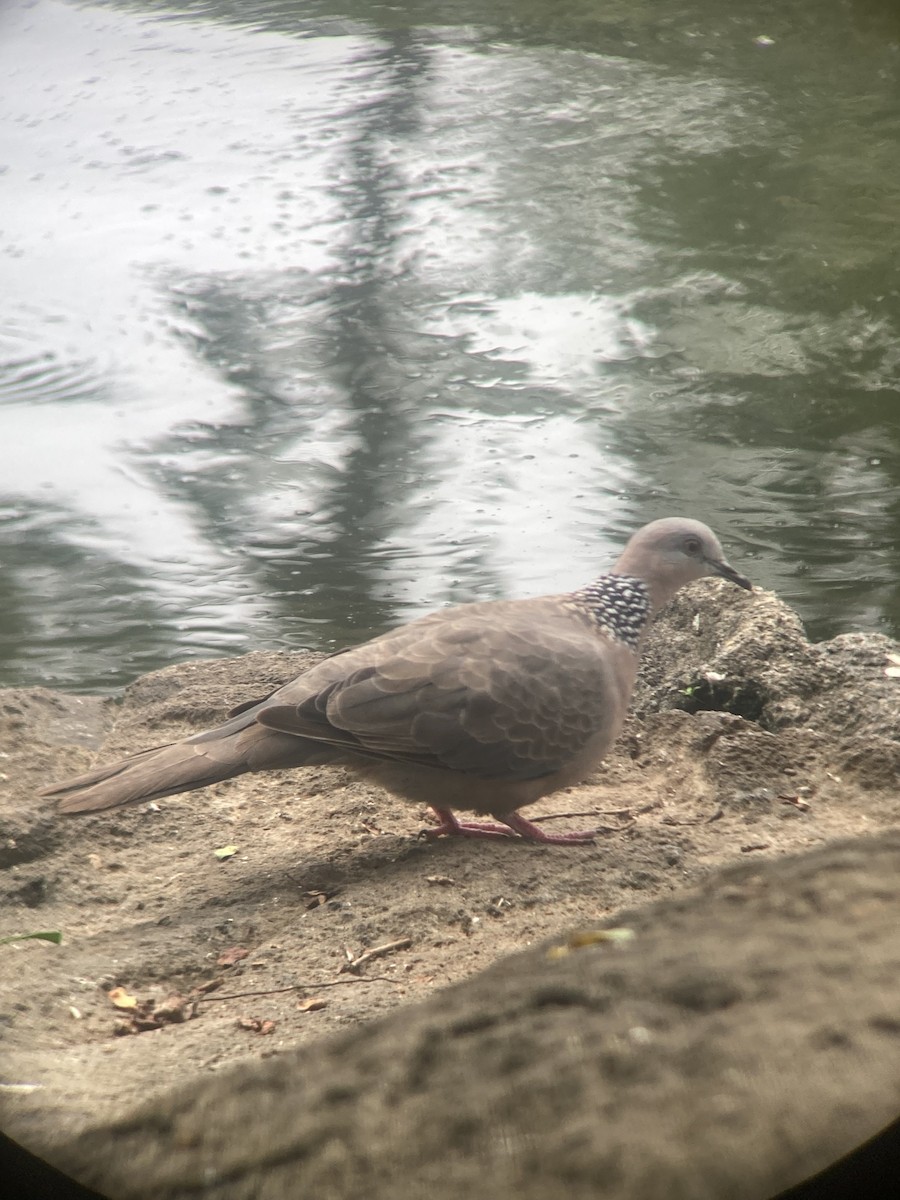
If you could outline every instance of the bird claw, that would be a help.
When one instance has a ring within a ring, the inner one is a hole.
[[[584,830],[553,834],[549,833],[516,812],[511,812],[502,819],[523,839],[543,844],[572,845],[591,844],[595,839],[598,830]]]
[[[514,838],[544,844],[579,845],[592,843],[598,831],[594,830],[575,831],[557,834],[548,833],[514,811],[502,816],[495,814],[502,823],[486,822],[464,822],[459,820],[451,810],[434,808],[440,822],[436,826],[420,831],[419,837],[430,842],[442,836],[461,836],[473,838]]]
[[[420,831],[418,837],[427,841],[433,841],[443,836],[460,836],[474,838],[499,838],[510,839],[516,836],[510,827],[492,822],[461,822],[450,810],[433,809],[439,818],[439,824]]]

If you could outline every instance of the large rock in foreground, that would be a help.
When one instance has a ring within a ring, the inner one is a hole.
[[[900,832],[769,864],[750,864],[722,873],[693,895],[619,916],[633,938],[588,944],[566,937],[510,958],[426,1002],[335,1040],[170,1092],[121,1122],[58,1149],[57,1162],[110,1195],[135,1200],[250,1200],[313,1196],[320,1200],[493,1197],[497,1200],[596,1200],[596,1196],[656,1200],[762,1200],[831,1163],[900,1112],[900,1016],[895,1003],[900,972]]]

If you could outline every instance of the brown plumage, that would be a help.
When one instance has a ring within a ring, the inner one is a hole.
[[[611,571],[577,592],[523,600],[477,603],[441,610],[320,662],[264,699],[237,708],[223,725],[171,745],[150,749],[47,788],[42,794],[60,798],[61,813],[89,812],[187,791],[248,772],[339,760],[404,798],[433,806],[441,823],[429,832],[505,837],[515,833],[541,842],[589,841],[591,832],[549,835],[520,815],[518,809],[589,774],[609,750],[621,729],[636,675],[642,638],[653,616],[687,581],[719,574],[746,589],[752,586],[726,562],[716,536],[700,522],[670,517],[645,526],[633,536]],[[491,814],[497,823],[462,823],[453,815],[454,808]]]

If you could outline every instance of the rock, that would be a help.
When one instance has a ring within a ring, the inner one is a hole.
[[[570,947],[565,935],[510,958],[417,1006],[318,1045],[175,1088],[122,1120],[56,1148],[54,1160],[78,1178],[124,1200],[187,1200],[200,1192],[209,1200],[314,1196],[323,1200],[494,1197],[498,1200],[628,1198],[632,1200],[765,1200],[832,1162],[894,1118],[900,1106],[895,982],[900,965],[900,926],[896,920],[900,854],[900,830],[768,864],[746,864],[718,874],[693,895],[616,915],[611,924],[632,930],[633,939]]]

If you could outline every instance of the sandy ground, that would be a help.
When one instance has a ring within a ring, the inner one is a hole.
[[[602,825],[596,843],[582,848],[418,837],[430,817],[333,767],[246,777],[155,804],[63,821],[34,793],[43,782],[215,723],[237,702],[263,695],[313,659],[303,653],[184,664],[138,679],[119,703],[35,690],[1,691],[0,935],[59,929],[62,945],[27,940],[0,947],[0,1126],[23,1143],[113,1196],[353,1196],[478,1195],[477,1179],[496,1196],[611,1195],[770,1196],[870,1135],[900,1111],[898,840],[887,831],[900,827],[900,646],[874,634],[809,645],[794,614],[771,595],[705,582],[685,590],[654,627],[627,731],[597,776],[528,810],[560,829]],[[487,1014],[464,1059],[397,1077],[390,1064],[423,1054],[458,1012]],[[506,1112],[502,1095],[537,1096],[507,1140],[528,1145],[500,1162],[474,1134]],[[609,1049],[629,1044],[628,1029],[648,1029],[658,1071],[638,1073]],[[633,940],[578,947],[568,933],[626,923]],[[364,1118],[391,1076],[393,1125]],[[319,1124],[275,1129],[272,1096],[279,1112],[317,1113]],[[440,1098],[435,1129],[415,1109],[420,1095]],[[279,1161],[307,1187],[278,1193]],[[185,1115],[225,1137],[213,1152]],[[799,1091],[791,1056],[816,1083],[815,1093]],[[675,1010],[665,1018],[640,1006],[649,994]],[[356,1129],[352,1171],[336,1151]],[[558,988],[563,1000],[534,1001],[537,985]],[[711,1039],[717,1050],[692,1060],[688,1047]],[[581,1049],[573,1056],[567,1023],[577,1018]],[[349,1071],[336,1100],[326,1084]],[[350,1124],[327,1124],[336,1103]],[[464,1160],[475,1177],[446,1167]],[[676,1102],[680,1121],[662,1120]]]

